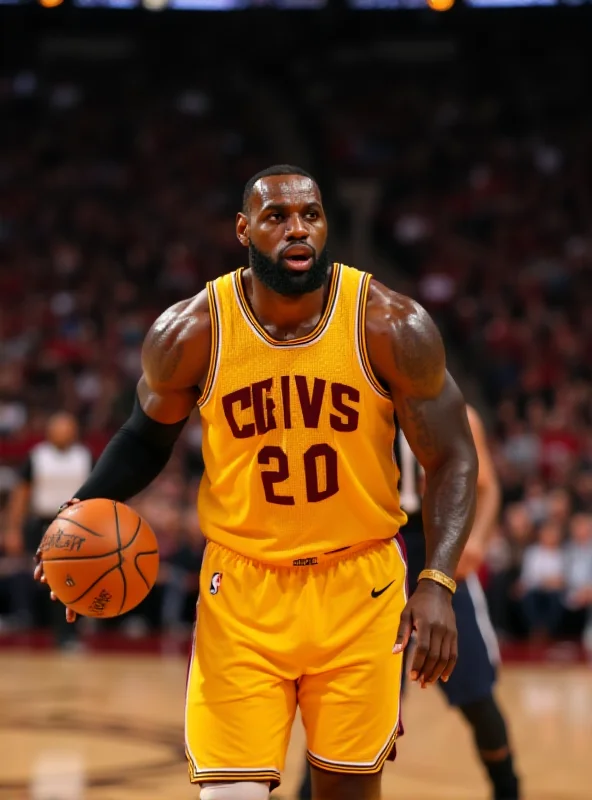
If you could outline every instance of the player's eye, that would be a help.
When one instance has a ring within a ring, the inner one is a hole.
[[[282,215],[278,212],[274,212],[268,216],[268,220],[275,221],[273,222],[281,221],[282,217]]]
[[[313,221],[319,218],[319,216],[318,212],[314,211],[310,211],[306,213],[306,218]]]

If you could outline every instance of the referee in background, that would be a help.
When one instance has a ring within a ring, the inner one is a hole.
[[[92,469],[92,456],[88,448],[78,442],[79,431],[76,419],[70,413],[60,412],[50,417],[47,424],[45,440],[32,447],[20,470],[19,479],[11,495],[8,506],[4,543],[5,554],[10,557],[21,558],[23,566],[12,576],[11,583],[13,608],[22,626],[31,628],[33,621],[33,603],[36,587],[30,576],[29,557],[33,558],[45,531],[56,515],[66,496],[70,497],[87,478]],[[58,604],[51,603],[51,617],[54,634],[58,646],[68,649],[76,645],[77,635],[74,627],[66,622],[62,607]]]

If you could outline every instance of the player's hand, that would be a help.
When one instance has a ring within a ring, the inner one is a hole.
[[[43,565],[40,548],[38,548],[35,555],[35,560],[34,579],[40,583],[47,584],[47,580],[43,570]],[[66,606],[65,612],[67,622],[72,623],[76,620],[77,616],[75,612]],[[75,498],[61,505],[58,513],[65,508],[81,501]],[[50,589],[50,597],[52,601],[58,601],[57,597]]]
[[[422,688],[440,679],[446,682],[453,670],[457,659],[457,634],[455,617],[452,605],[452,595],[448,589],[431,580],[421,580],[416,590],[409,600],[402,614],[397,637],[393,652],[400,653],[407,647],[413,630],[416,630],[416,645],[413,655],[410,671],[410,680],[420,682]]]
[[[461,556],[455,576],[455,581],[464,580],[470,574],[480,569],[485,557],[485,549],[481,543],[469,539]]]

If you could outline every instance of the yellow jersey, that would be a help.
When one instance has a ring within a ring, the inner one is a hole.
[[[278,565],[311,566],[331,553],[357,545],[393,537],[407,519],[399,504],[399,473],[392,453],[395,434],[394,409],[389,393],[379,384],[370,367],[365,338],[365,317],[370,275],[341,264],[333,265],[326,306],[315,328],[304,337],[278,342],[258,323],[245,294],[241,268],[207,285],[212,323],[212,354],[208,375],[198,404],[202,420],[205,471],[198,495],[198,514],[205,538],[252,560]]]

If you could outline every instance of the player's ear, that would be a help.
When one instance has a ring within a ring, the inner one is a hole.
[[[239,241],[244,247],[248,247],[250,242],[248,217],[243,212],[239,212],[236,218],[236,234]]]

